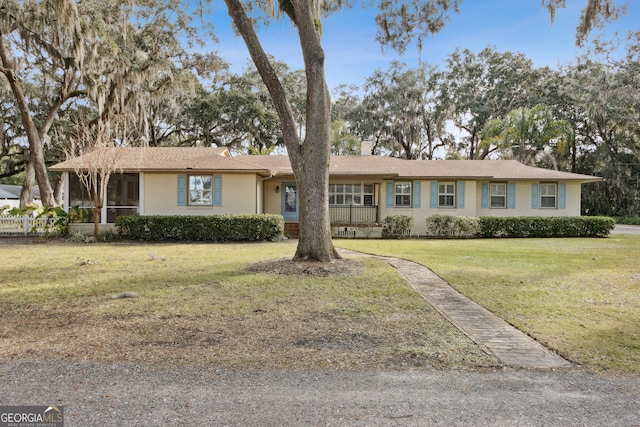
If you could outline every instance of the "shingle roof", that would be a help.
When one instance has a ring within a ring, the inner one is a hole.
[[[364,177],[422,179],[467,179],[490,180],[555,180],[589,182],[598,181],[602,178],[528,166],[513,160],[410,160],[381,156],[332,156],[330,162],[330,175],[334,177]],[[95,151],[76,159],[60,163],[50,168],[54,171],[74,171],[77,166],[86,166],[100,161],[100,156],[106,153],[118,157],[116,170],[124,172],[154,171],[159,172],[196,171],[215,171],[231,173],[253,172],[263,176],[276,175],[292,176],[293,172],[287,155],[242,155],[230,158],[226,149],[206,147],[150,147],[148,148],[132,148]]]
[[[436,162],[444,169],[449,170],[451,176],[465,172],[471,175],[483,176],[487,176],[495,180],[558,180],[588,182],[600,181],[601,178],[588,175],[577,174],[566,172],[547,169],[525,165],[515,160],[437,160]],[[418,162],[430,162],[428,161],[415,161]]]
[[[438,163],[442,163],[448,168],[452,170],[458,169],[461,170],[471,171],[480,175],[489,175],[492,179],[501,180],[557,180],[570,181],[593,182],[602,180],[602,178],[588,175],[578,174],[535,167],[525,165],[515,160],[439,160]]]
[[[597,177],[545,169],[524,165],[514,160],[406,160],[397,158],[381,156],[332,156],[330,162],[330,175],[335,176],[376,176],[388,178],[410,178],[449,179],[460,178],[486,180],[554,180],[590,182],[602,180]],[[287,156],[265,156],[245,155],[234,158],[250,162],[273,171],[280,175],[294,175]]]
[[[206,147],[128,147],[122,149],[118,148],[97,150],[76,158],[54,165],[50,169],[54,171],[73,171],[77,168],[85,168],[92,164],[99,163],[103,157],[116,157],[116,170],[124,172],[165,171],[184,171],[188,170],[199,171],[252,172],[268,175],[268,171],[258,166],[234,159],[225,154],[229,152],[225,149]]]

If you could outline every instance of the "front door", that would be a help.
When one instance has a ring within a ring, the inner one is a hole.
[[[297,221],[299,218],[299,198],[297,189],[297,185],[294,183],[283,183],[282,188],[282,213],[285,221]]]

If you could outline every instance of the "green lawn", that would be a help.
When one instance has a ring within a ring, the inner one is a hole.
[[[471,341],[447,322],[384,262],[367,257],[341,262],[337,274],[323,277],[306,274],[288,275],[249,272],[243,267],[252,262],[293,256],[296,246],[292,243],[214,244],[74,243],[59,241],[10,244],[0,240],[0,361],[26,357],[139,363],[147,365],[175,364],[224,368],[295,368],[372,369],[405,369],[409,367],[430,367],[466,369],[495,366],[498,361],[487,356]],[[134,292],[138,298],[112,298],[124,292]]]
[[[293,256],[295,243],[215,244],[86,244],[57,241],[22,244],[0,243],[0,337],[0,361],[20,357],[43,357],[156,364],[166,363],[231,367],[386,369],[426,366],[467,369],[494,366],[497,362],[483,354],[475,345],[443,319],[384,262],[370,258],[358,258],[345,265],[345,273],[326,277],[279,275],[247,272],[243,268],[251,262]],[[574,362],[596,370],[640,373],[640,236],[617,236],[600,239],[387,240],[335,240],[338,247],[410,259],[428,266],[457,289]],[[113,300],[112,296],[128,291],[138,293],[138,298]]]
[[[336,246],[370,253],[394,256],[413,260],[429,267],[459,291],[576,363],[598,370],[640,372],[640,236],[616,235],[608,238],[590,239],[515,239],[366,241],[362,240],[336,240]]]

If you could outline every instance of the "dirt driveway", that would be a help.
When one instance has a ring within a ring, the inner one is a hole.
[[[65,427],[120,426],[395,426],[640,426],[640,378],[589,374],[576,368],[560,371],[535,371],[510,369],[482,372],[439,371],[427,369],[390,372],[290,371],[221,371],[214,369],[162,369],[144,368],[134,365],[110,365],[27,360],[0,365],[0,395],[2,405],[63,405],[65,415]]]

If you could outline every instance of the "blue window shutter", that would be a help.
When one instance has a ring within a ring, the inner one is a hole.
[[[389,208],[393,208],[394,206],[394,200],[395,186],[394,181],[387,181],[386,186],[386,207]]]
[[[507,207],[509,209],[515,209],[516,205],[516,184],[514,183],[508,183],[508,187],[507,198],[508,196]]]
[[[532,184],[532,196],[531,205],[532,209],[538,209],[539,207],[539,184]]]
[[[413,207],[416,208],[420,208],[421,206],[421,182],[419,181],[414,181],[413,184]]]
[[[177,201],[177,205],[180,206],[184,206],[186,205],[186,201],[187,179],[186,175],[178,175]]]
[[[213,202],[214,206],[221,206],[222,204],[222,176],[220,175],[214,175],[213,180]]]
[[[484,208],[489,208],[489,183],[482,183],[481,188],[481,207]]]
[[[436,181],[430,181],[430,208],[437,208],[438,206],[438,182]]]
[[[463,181],[458,181],[457,184],[457,208],[462,210],[465,206],[465,182]]]
[[[566,184],[562,183],[558,184],[558,194],[559,192],[558,207],[560,209],[565,209],[566,207]]]

